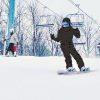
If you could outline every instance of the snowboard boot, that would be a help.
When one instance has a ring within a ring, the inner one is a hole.
[[[77,70],[75,68],[71,67],[70,67],[66,70],[69,72],[75,72]]]
[[[81,66],[80,72],[86,72],[90,70],[90,69],[83,66],[82,68]]]
[[[14,53],[14,57],[17,57],[17,53],[15,51]]]

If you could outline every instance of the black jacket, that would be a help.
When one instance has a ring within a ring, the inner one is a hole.
[[[67,43],[65,44],[69,43],[73,43],[72,38],[73,40],[73,36],[78,37],[76,38],[80,38],[80,32],[78,28],[75,29],[71,27],[66,28],[62,27],[58,32],[58,34],[56,38],[54,38],[54,40],[61,43],[62,44],[63,44]]]

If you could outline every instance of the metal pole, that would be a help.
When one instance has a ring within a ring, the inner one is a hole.
[[[14,19],[15,5],[15,0],[9,0],[9,4],[8,13],[8,21],[7,32],[5,36],[6,40],[7,39],[4,44],[3,56],[4,54],[5,56],[6,46],[8,46],[9,42],[8,38],[9,40],[10,37],[10,29],[14,28]]]
[[[15,6],[15,0],[10,0],[9,3],[9,7],[8,20],[8,32],[7,36],[9,39],[10,35],[10,29],[13,28],[14,28],[14,18]]]

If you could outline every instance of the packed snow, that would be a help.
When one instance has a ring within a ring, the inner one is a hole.
[[[58,75],[57,72],[59,70],[63,70],[65,69],[65,65],[64,58],[62,57],[30,57],[26,56],[14,57],[6,57],[0,56],[0,100],[100,100],[100,58],[83,58],[85,63],[86,67],[90,67],[93,71],[89,73],[80,74],[68,75]],[[73,66],[78,70],[76,62],[73,59]]]

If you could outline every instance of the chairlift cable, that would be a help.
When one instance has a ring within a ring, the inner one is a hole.
[[[55,14],[60,17],[63,17],[61,16],[57,13],[53,11],[53,10],[49,8],[38,0],[36,1],[41,4],[41,5],[45,7],[49,10]]]
[[[96,20],[95,20],[84,11],[78,6],[77,7],[77,3],[76,5],[73,0],[67,0],[76,7],[81,11],[93,21],[99,26],[100,29],[100,25],[98,24]]]

